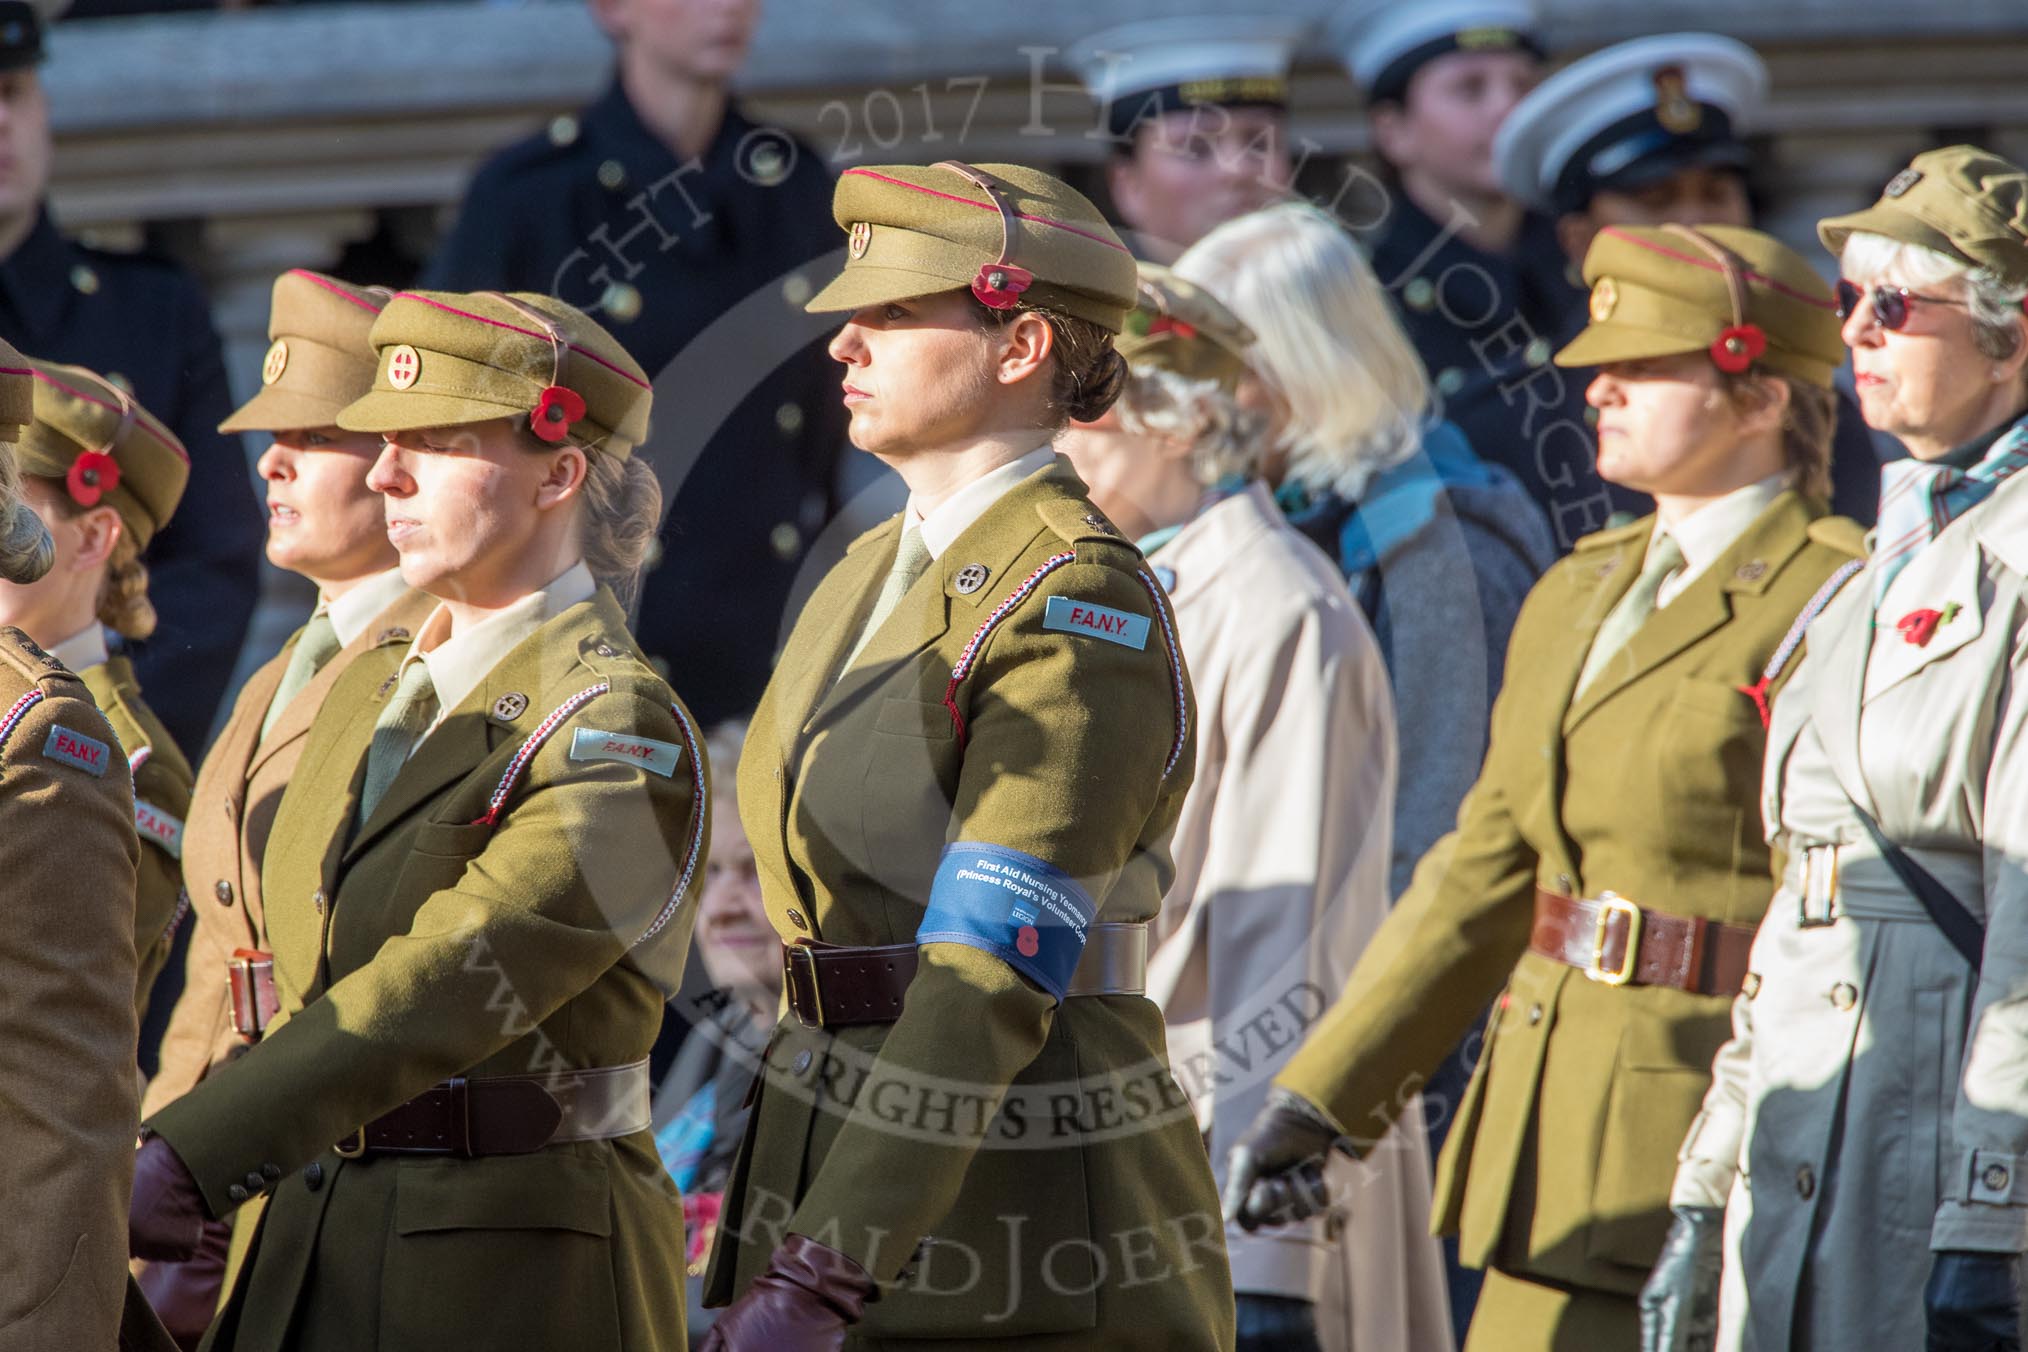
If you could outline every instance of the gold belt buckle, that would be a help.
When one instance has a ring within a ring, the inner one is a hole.
[[[1588,979],[1611,986],[1623,986],[1630,983],[1636,971],[1639,945],[1642,933],[1642,913],[1640,907],[1608,890],[1598,900],[1599,908],[1595,924],[1593,951],[1583,972]],[[1610,918],[1615,912],[1627,917],[1627,938],[1622,963],[1616,970],[1606,970],[1602,963],[1608,936]]]
[[[820,1029],[825,1027],[815,950],[808,945],[799,943],[785,946],[786,979],[791,983],[792,997],[790,1003],[801,1023],[807,1028]],[[811,1015],[806,1017],[799,1003],[793,999],[793,985],[797,976],[797,959],[799,955],[803,960],[803,970],[807,983]]]
[[[345,1159],[357,1159],[363,1157],[367,1148],[363,1125],[333,1147],[336,1154]]]

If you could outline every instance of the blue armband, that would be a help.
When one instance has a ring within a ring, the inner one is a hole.
[[[976,842],[957,842],[945,847],[916,943],[949,942],[978,948],[1002,959],[1059,1001],[1063,998],[1083,952],[1097,908],[1088,892],[1073,878],[1040,858],[1006,847]]]

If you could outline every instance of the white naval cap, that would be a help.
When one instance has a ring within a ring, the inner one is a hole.
[[[1739,129],[1759,112],[1769,83],[1765,65],[1751,48],[1731,38],[1709,33],[1679,33],[1643,38],[1611,46],[1574,63],[1537,86],[1506,118],[1495,138],[1494,157],[1503,188],[1519,202],[1561,213],[1584,210],[1597,191],[1632,189],[1692,166],[1745,167],[1749,157]]]
[[[1356,84],[1364,91],[1369,101],[1401,101],[1414,74],[1431,60],[1455,52],[1517,50],[1542,58],[1538,16],[1530,0],[1355,0],[1333,15],[1326,34]]]
[[[1117,136],[1130,133],[1137,123],[1165,112],[1201,105],[1287,107],[1288,73],[1295,50],[1310,25],[1294,16],[1246,16],[1223,14],[1158,18],[1121,25],[1077,41],[1064,53],[1064,59],[1106,110],[1110,128]]]

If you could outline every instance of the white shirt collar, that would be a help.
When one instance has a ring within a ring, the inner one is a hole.
[[[109,651],[102,626],[94,621],[84,629],[53,645],[49,651],[72,672],[81,674],[88,669],[105,664],[109,659]]]
[[[1661,585],[1656,594],[1658,607],[1667,604],[1731,547],[1788,486],[1785,470],[1710,501],[1689,515],[1665,526],[1659,521],[1648,545],[1651,552],[1663,533],[1672,537],[1683,554],[1684,564]]]
[[[1045,445],[1015,460],[992,470],[954,492],[925,517],[920,511],[912,494],[904,513],[903,529],[918,528],[932,559],[940,558],[959,536],[1017,484],[1052,464],[1056,456],[1053,445]]]
[[[451,616],[441,603],[422,626],[403,658],[402,667],[419,660],[427,667],[438,698],[438,723],[478,687],[496,665],[542,626],[572,606],[591,599],[598,588],[588,568],[581,560],[540,590],[525,596],[463,632],[447,637]]]
[[[398,566],[360,581],[335,600],[320,601],[319,608],[327,613],[341,647],[349,647],[366,629],[372,620],[400,599],[409,588]]]

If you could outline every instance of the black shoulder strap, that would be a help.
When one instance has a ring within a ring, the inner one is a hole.
[[[1922,905],[1931,920],[1976,973],[1981,969],[1985,933],[1983,925],[1931,874],[1884,834],[1878,825],[1864,809],[1853,803],[1853,811],[1868,832],[1882,857],[1903,885]]]

